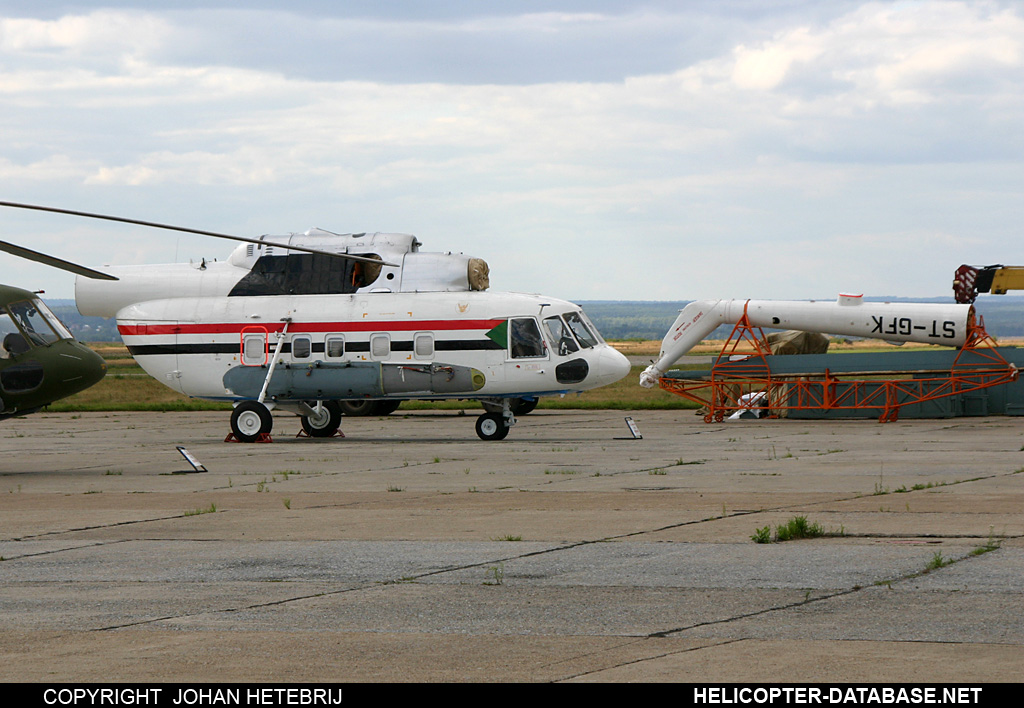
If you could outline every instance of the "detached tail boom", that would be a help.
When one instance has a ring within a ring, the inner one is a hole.
[[[659,359],[641,374],[640,385],[648,388],[653,387],[669,368],[720,325],[736,323],[746,315],[749,326],[817,332],[828,334],[882,339],[897,343],[912,342],[938,344],[956,347],[964,345],[974,318],[973,306],[964,304],[864,302],[861,295],[840,295],[835,302],[748,300],[702,300],[691,303],[682,310],[663,340]]]

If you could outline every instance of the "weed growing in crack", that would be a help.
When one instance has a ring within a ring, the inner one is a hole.
[[[792,518],[788,522],[776,526],[774,536],[772,535],[770,526],[756,529],[751,538],[755,543],[769,543],[820,537],[827,534],[819,523],[810,523],[806,516],[797,516]],[[838,535],[845,535],[843,530]]]

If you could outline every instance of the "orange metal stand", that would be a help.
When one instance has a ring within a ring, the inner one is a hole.
[[[705,410],[704,422],[720,421],[738,411],[751,411],[772,417],[785,416],[787,411],[806,410],[848,411],[880,408],[879,422],[896,421],[903,406],[974,391],[1015,381],[1018,375],[1017,367],[1001,355],[980,321],[969,323],[967,339],[948,370],[833,372],[829,370],[773,377],[767,358],[771,353],[761,328],[751,326],[745,312],[733,329],[712,367],[709,379],[659,378],[659,387],[702,405]]]

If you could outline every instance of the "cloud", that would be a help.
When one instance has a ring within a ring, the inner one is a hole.
[[[779,40],[766,43],[755,49],[744,46],[737,47],[735,51],[735,61],[732,73],[732,80],[736,86],[742,89],[771,90],[779,86],[796,63],[807,64],[821,57],[825,50],[820,36],[813,36],[808,28],[798,28]]]
[[[138,218],[173,220],[183,214],[196,227],[274,232],[320,225],[333,230],[400,230],[418,233],[430,248],[480,252],[491,260],[496,284],[551,292],[549,263],[572,263],[558,274],[556,296],[637,298],[636,285],[604,275],[629,253],[648,270],[644,296],[678,299],[750,289],[714,267],[729,252],[732,272],[747,277],[807,265],[802,285],[773,276],[769,285],[782,296],[820,295],[833,279],[820,272],[829,247],[859,242],[865,249],[841,249],[850,275],[911,288],[907,258],[928,234],[945,234],[986,253],[997,249],[1007,224],[1023,215],[1015,194],[1024,180],[1019,126],[1024,118],[1024,19],[1018,6],[993,3],[921,2],[791,6],[791,11],[732,4],[733,17],[709,3],[692,10],[673,5],[479,16],[461,10],[394,17],[272,10],[100,10],[50,19],[0,19],[0,99],[7,121],[0,176],[10,199],[19,193],[62,206],[130,208]],[[897,257],[878,265],[873,243],[889,244]],[[796,258],[814,249],[816,260]]]

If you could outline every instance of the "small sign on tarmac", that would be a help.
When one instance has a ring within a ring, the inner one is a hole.
[[[617,439],[622,439],[626,440],[631,439],[639,440],[644,438],[643,437],[636,424],[631,416],[626,416],[625,419],[627,425],[631,433],[632,437],[626,438],[628,437],[614,438]]]
[[[203,464],[198,461],[184,446],[176,446],[176,448],[179,452],[191,466],[194,472],[199,473],[208,471]]]

